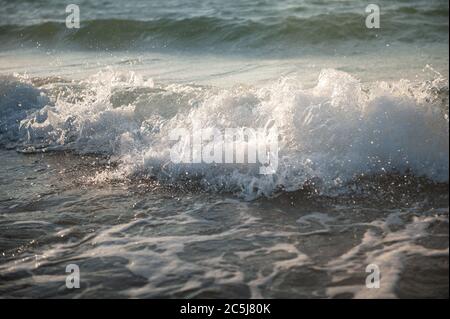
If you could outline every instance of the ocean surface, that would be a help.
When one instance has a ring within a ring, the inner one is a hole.
[[[178,0],[79,1],[81,28],[69,30],[65,24],[67,2],[54,0],[26,1],[0,0],[0,298],[449,298],[449,140],[448,41],[449,13],[447,0],[377,1],[381,11],[380,29],[367,29],[365,8],[373,1],[271,0],[212,1]],[[260,175],[254,164],[175,164],[170,159],[170,132],[177,128],[262,128],[276,125],[279,135],[278,168],[274,175]],[[81,288],[66,288],[66,265],[79,265]],[[368,265],[376,265],[381,272],[380,288],[367,288]]]

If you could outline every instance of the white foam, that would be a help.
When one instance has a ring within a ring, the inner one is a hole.
[[[263,87],[238,86],[231,89],[222,89],[189,85],[158,85],[133,73],[122,73],[106,70],[70,87],[66,84],[50,84],[42,88],[51,92],[66,92],[56,95],[53,103],[30,115],[20,123],[20,137],[28,146],[45,145],[54,149],[70,149],[80,153],[98,152],[107,154],[120,163],[116,171],[102,173],[95,178],[97,182],[111,178],[123,178],[144,172],[171,183],[182,183],[195,180],[207,189],[231,191],[250,198],[261,195],[270,195],[277,189],[295,190],[303,187],[304,183],[311,180],[320,181],[320,189],[327,189],[341,185],[361,175],[375,175],[389,173],[411,174],[426,177],[437,182],[448,182],[449,135],[448,126],[448,101],[443,103],[436,99],[440,87],[448,90],[448,80],[438,78],[435,82],[417,84],[404,80],[394,83],[379,82],[365,85],[348,73],[332,70],[322,70],[315,88],[304,88],[297,78],[284,78]],[[279,135],[279,166],[276,175],[259,176],[257,166],[245,165],[175,164],[170,162],[170,149],[174,142],[169,140],[169,132],[174,128],[213,127],[220,129],[240,127],[261,128],[271,122],[278,127]]]

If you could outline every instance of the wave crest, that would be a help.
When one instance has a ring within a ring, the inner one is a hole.
[[[448,80],[441,78],[423,83],[414,83],[404,80],[393,83],[381,82],[364,85],[349,73],[333,70],[323,70],[314,88],[303,88],[300,80],[294,77],[285,77],[261,88],[240,86],[229,89],[179,84],[163,85],[156,84],[133,73],[121,73],[107,70],[79,83],[52,82],[41,85],[38,95],[50,101],[44,105],[33,105],[17,127],[14,141],[24,151],[70,150],[80,154],[92,153],[108,155],[117,165],[115,169],[103,171],[93,181],[128,178],[132,176],[150,176],[164,183],[181,184],[194,182],[209,190],[232,192],[251,198],[262,195],[269,196],[280,190],[293,191],[312,184],[321,192],[342,187],[353,180],[366,176],[393,174],[404,174],[427,178],[435,182],[448,182],[449,137],[448,116]],[[276,174],[268,176],[259,175],[256,167],[245,165],[175,164],[170,161],[170,149],[173,144],[169,139],[169,132],[174,128],[213,127],[221,129],[240,127],[264,127],[270,120],[277,126],[279,133],[279,166]],[[1,113],[2,122],[13,114],[15,110],[6,108]],[[6,138],[5,131],[1,131],[2,140]]]

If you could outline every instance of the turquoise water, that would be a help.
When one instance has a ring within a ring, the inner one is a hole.
[[[3,74],[18,72],[39,75],[66,75],[82,77],[108,66],[137,70],[143,75],[169,82],[180,81],[227,86],[237,83],[254,84],[288,74],[300,74],[306,83],[313,84],[323,68],[332,68],[350,72],[365,81],[401,79],[430,79],[430,73],[422,71],[428,65],[441,74],[448,73],[448,3],[444,1],[379,1],[381,16],[379,29],[367,29],[365,25],[367,1],[227,1],[132,1],[80,2],[80,29],[67,29],[64,22],[68,15],[65,11],[66,3],[59,1],[2,1],[0,15],[0,54],[3,62],[0,69]]]
[[[3,10],[0,17],[2,22],[1,34],[2,46],[18,47],[24,44],[32,47],[38,44],[47,48],[66,48],[84,50],[123,50],[215,52],[233,54],[245,53],[255,55],[271,54],[278,56],[287,54],[297,56],[303,51],[332,50],[337,47],[345,51],[368,51],[387,43],[409,44],[416,43],[421,45],[448,42],[448,3],[444,1],[381,1],[377,3],[381,9],[381,29],[367,31],[364,23],[366,15],[365,8],[371,2],[365,1],[231,1],[225,4],[221,1],[134,1],[125,4],[118,1],[107,1],[94,4],[87,1],[79,3],[81,14],[81,29],[68,31],[64,24],[66,16],[64,2],[52,1],[10,2],[2,3]],[[320,52],[327,55],[333,52]]]

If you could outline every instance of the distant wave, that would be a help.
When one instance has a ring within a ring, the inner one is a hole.
[[[305,48],[305,46],[334,44],[349,41],[368,41],[383,38],[387,41],[399,41],[408,42],[423,41],[427,42],[448,41],[448,10],[420,11],[404,8],[383,14],[383,28],[376,30],[365,29],[365,14],[345,13],[324,14],[303,18],[296,17],[249,19],[228,19],[204,16],[176,19],[164,18],[147,21],[111,19],[83,21],[80,29],[67,29],[64,23],[51,21],[26,26],[16,25],[0,25],[0,41],[4,48],[15,48],[24,45],[33,47],[40,46],[48,48],[74,48],[86,50],[181,49],[192,50],[199,49],[203,51],[226,50],[237,52],[248,49],[264,49],[270,51]],[[434,22],[430,19],[430,15],[436,18]],[[421,19],[425,15],[426,19]]]

